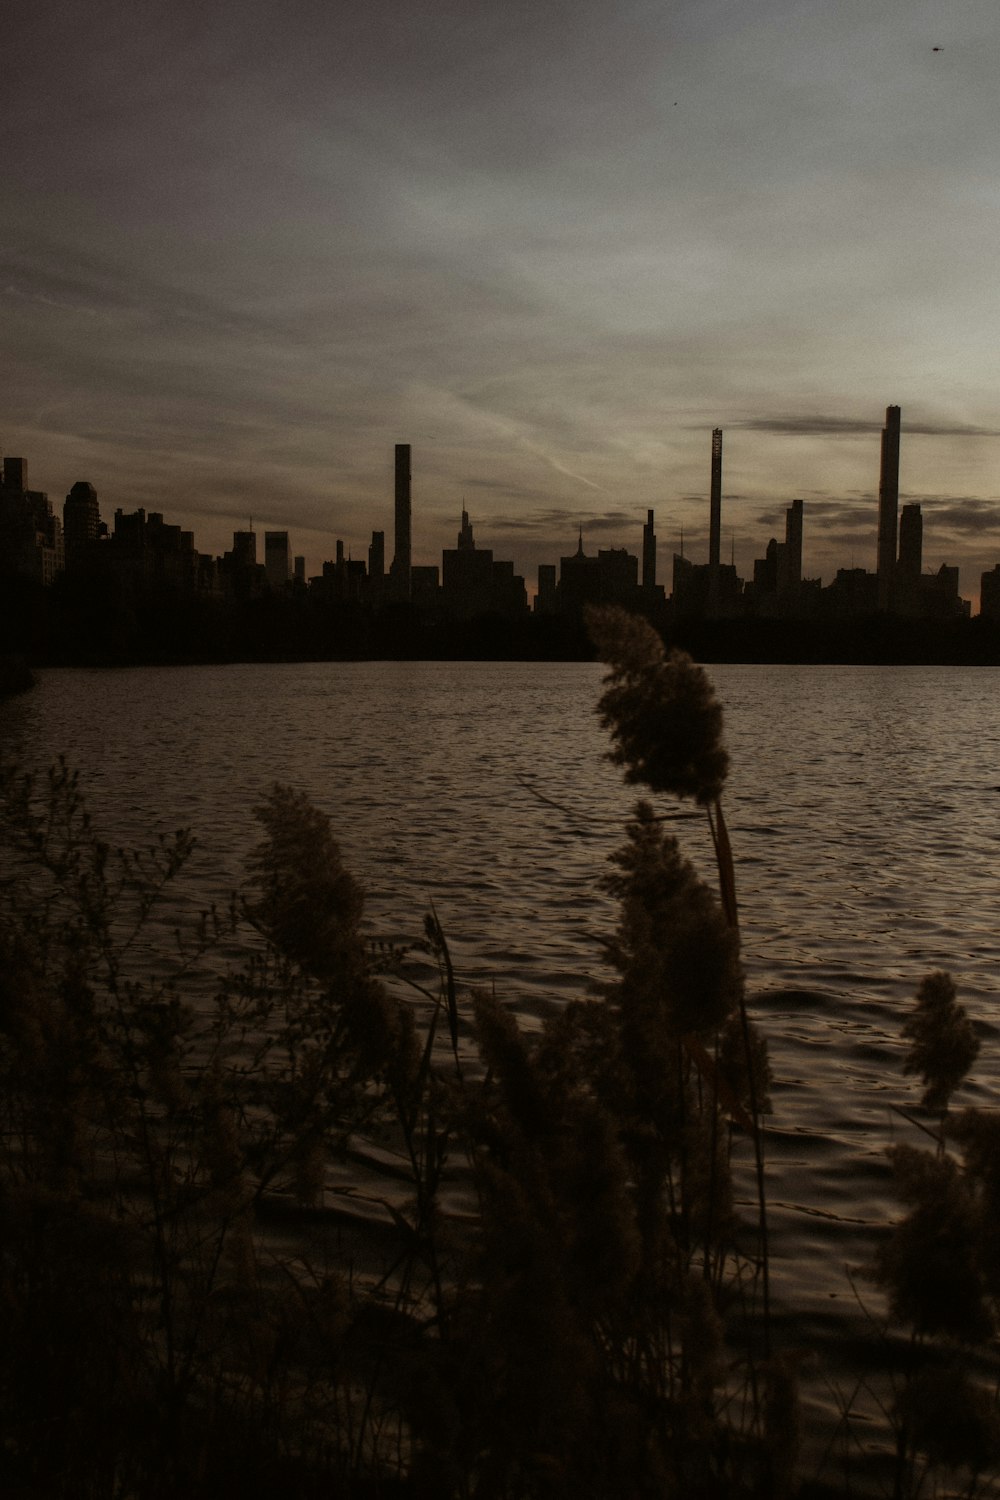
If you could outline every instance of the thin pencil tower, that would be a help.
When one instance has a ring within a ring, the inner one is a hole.
[[[411,444],[395,444],[395,549],[390,571],[390,583],[393,599],[408,601],[411,596]]]
[[[722,469],[722,429],[714,428],[712,434],[711,463],[709,577],[709,607],[712,612],[718,608],[720,591]]]
[[[656,583],[656,537],[654,529],[654,511],[650,508],[647,512],[647,522],[643,529],[642,584],[643,589],[650,594],[654,591]]]
[[[894,606],[898,519],[900,433],[900,406],[890,406],[886,408],[885,423],[881,436],[878,537],[877,548],[877,604],[880,612],[890,613]]]

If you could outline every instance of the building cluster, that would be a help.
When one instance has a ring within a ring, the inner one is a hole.
[[[139,592],[164,584],[182,593],[224,597],[249,595],[283,587],[294,578],[305,584],[304,558],[290,559],[288,532],[264,532],[264,561],[257,562],[257,534],[252,528],[234,533],[232,549],[219,558],[196,551],[193,533],[166,522],[162,514],[139,508],[129,513],[117,508],[111,527],[101,518],[97,493],[91,482],[77,481],[66,496],[60,519],[46,493],[28,489],[25,459],[6,456],[0,474],[0,573],[20,573],[48,586],[60,572],[113,574],[127,590]]]
[[[262,560],[253,526],[234,533],[232,550],[216,558],[196,551],[193,533],[166,523],[158,512],[116,510],[111,527],[101,519],[95,487],[83,480],[71,486],[59,518],[46,494],[29,489],[24,458],[4,457],[0,482],[0,572],[26,574],[49,586],[60,572],[114,573],[125,588],[140,591],[163,584],[179,592],[240,600],[272,592],[304,591],[318,600],[374,608],[401,603],[441,612],[458,621],[492,613],[512,620],[528,614],[527,590],[513,563],[496,559],[490,549],[477,546],[470,517],[464,507],[455,547],[443,550],[440,568],[413,564],[411,445],[395,447],[394,550],[388,567],[385,531],[373,531],[366,561],[345,556],[344,542],[337,540],[335,559],[324,563],[320,575],[307,580],[302,556],[292,558],[288,531],[264,531]],[[958,568],[943,566],[935,573],[922,572],[923,523],[919,504],[899,505],[900,407],[889,406],[881,443],[876,572],[842,568],[829,586],[803,576],[804,502],[796,498],[786,512],[784,539],[771,538],[749,581],[721,559],[723,431],[712,431],[708,562],[696,563],[680,553],[673,556],[671,599],[657,582],[657,549],[653,510],[647,512],[640,559],[621,547],[585,554],[581,529],[576,551],[538,569],[534,612],[541,615],[575,615],[588,603],[617,603],[649,615],[691,619],[777,618],[785,620],[858,617],[876,614],[945,619],[968,616],[969,603],[959,597]],[[1000,564],[982,576],[981,614],[1000,620]]]
[[[945,564],[934,573],[923,573],[923,524],[920,504],[908,503],[899,510],[900,407],[887,407],[881,443],[876,572],[859,568],[839,569],[830,585],[802,577],[804,502],[796,499],[786,512],[784,540],[770,539],[763,558],[754,561],[752,582],[739,579],[734,565],[721,563],[722,431],[716,428],[712,433],[709,563],[698,565],[681,555],[674,555],[672,603],[675,614],[682,618],[738,618],[742,616],[771,617],[785,620],[858,618],[881,614],[916,619],[951,619],[968,617],[970,604],[959,596],[959,569]],[[1000,617],[992,601],[1000,592],[1000,568],[983,575],[982,613]],[[993,594],[986,584],[996,574]]]

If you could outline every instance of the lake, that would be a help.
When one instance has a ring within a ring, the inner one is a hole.
[[[896,1214],[884,1148],[912,1134],[891,1106],[914,1104],[920,1087],[901,1075],[900,1021],[923,974],[949,969],[984,1041],[974,1080],[958,1101],[995,1105],[1000,1097],[996,875],[1000,838],[1000,669],[723,666],[708,669],[724,708],[732,771],[724,800],[734,851],[752,1009],[768,1038],[775,1081],[767,1145],[775,1294],[786,1342],[802,1351],[811,1431],[831,1434],[852,1387],[854,1341],[874,1336],[862,1302],[877,1316],[878,1296],[850,1273],[871,1259],[878,1230]],[[331,818],[349,865],[367,887],[370,929],[397,942],[420,934],[424,910],[433,902],[463,982],[491,982],[528,1026],[604,975],[599,944],[615,917],[600,884],[634,795],[604,758],[606,743],[594,712],[602,668],[585,664],[363,663],[41,672],[38,689],[1,707],[1,748],[43,768],[60,751],[78,768],[94,819],[112,842],[146,844],[154,833],[190,826],[200,844],[164,926],[227,897],[258,834],[251,810],[276,779],[304,790]],[[707,876],[712,872],[708,827],[699,817],[676,824],[681,843]]]

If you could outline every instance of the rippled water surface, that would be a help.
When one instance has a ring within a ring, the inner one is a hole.
[[[602,974],[599,941],[614,915],[599,885],[633,796],[603,757],[605,741],[593,711],[601,668],[580,664],[354,663],[85,672],[47,671],[37,690],[2,707],[2,745],[41,767],[61,751],[80,769],[94,818],[115,842],[147,842],[151,832],[191,826],[200,842],[173,920],[228,895],[257,836],[251,810],[275,779],[304,789],[331,817],[350,865],[365,882],[372,929],[398,940],[417,933],[432,900],[465,979],[494,981],[528,1024]],[[874,1233],[894,1214],[883,1150],[902,1130],[890,1107],[916,1097],[899,1074],[901,1013],[924,972],[948,967],[984,1038],[970,1101],[995,1104],[1000,1093],[1000,1038],[997,1034],[997,872],[1000,835],[1000,670],[729,666],[709,672],[726,709],[726,737],[733,765],[725,800],[734,850],[753,1005],[768,1035],[776,1081],[768,1150],[777,1297],[791,1337],[804,1349],[832,1350],[864,1323],[847,1271],[871,1257]],[[697,818],[676,825],[685,848],[709,872],[708,828]]]

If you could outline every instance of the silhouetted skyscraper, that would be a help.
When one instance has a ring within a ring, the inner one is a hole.
[[[709,565],[717,571],[721,560],[721,506],[722,484],[722,429],[715,428],[712,434],[711,465],[710,532]]]
[[[651,593],[656,584],[656,537],[654,531],[654,511],[650,508],[647,513],[647,521],[643,529],[642,572],[642,588]]]
[[[373,531],[368,554],[368,567],[369,587],[373,597],[380,599],[384,588],[385,566],[385,531]]]
[[[979,615],[985,619],[1000,621],[1000,564],[996,564],[992,570],[981,574],[980,603]]]
[[[711,467],[710,524],[708,596],[709,610],[717,608],[719,601],[719,573],[721,557],[721,509],[722,487],[722,429],[716,428],[712,433]]]
[[[272,589],[282,590],[288,582],[290,575],[290,556],[289,535],[287,531],[265,531],[265,570],[268,583]]]
[[[458,534],[456,547],[442,551],[441,587],[445,607],[458,618],[470,618],[490,610],[494,570],[493,550],[476,548],[472,526],[467,512],[463,507],[461,528]]]
[[[89,482],[79,481],[73,485],[64,502],[63,521],[66,560],[68,564],[78,563],[84,559],[93,543],[97,540],[100,524],[100,515],[96,490]]]
[[[402,600],[409,600],[411,596],[411,445],[398,443],[395,447],[395,549],[390,575],[393,597]]]
[[[251,530],[246,531],[234,531],[233,538],[232,560],[236,567],[255,567],[257,562],[256,549],[256,533]],[[116,511],[116,524],[118,514]],[[162,521],[162,516],[158,518]]]
[[[13,493],[24,493],[27,489],[27,468],[26,461],[23,457],[7,456],[3,458],[3,476],[2,481],[4,489]]]
[[[558,609],[558,602],[556,568],[555,564],[539,564],[538,569],[538,587],[534,607],[536,614],[555,614]]]
[[[910,578],[919,578],[922,570],[922,514],[920,505],[915,502],[904,505],[900,514],[898,568],[900,574]]]
[[[27,465],[23,457],[6,456],[3,460],[2,482],[0,486],[0,570],[30,574],[45,586],[51,584],[64,565],[63,528],[46,494],[28,489]]]
[[[881,442],[877,560],[877,604],[880,612],[889,612],[893,609],[897,543],[900,431],[900,406],[889,406],[886,410],[885,425],[882,431]]]
[[[800,588],[802,576],[803,500],[795,499],[786,511],[785,547],[779,589],[794,592]]]

